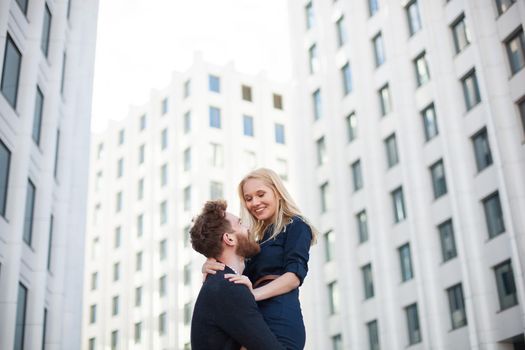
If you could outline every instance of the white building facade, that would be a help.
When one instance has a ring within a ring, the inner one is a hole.
[[[91,101],[98,1],[15,0],[0,0],[0,255],[0,349],[74,349],[80,347],[82,283],[86,195]]]
[[[517,0],[457,0],[421,1],[386,0],[332,1],[302,0],[289,2],[294,70],[294,125],[302,125],[293,154],[310,154],[314,157],[303,157],[296,171],[301,174],[298,186],[313,190],[300,192],[299,202],[323,234],[313,251],[309,277],[306,282],[303,306],[307,322],[307,349],[523,349],[525,321],[525,145],[525,44],[523,30],[525,2]]]
[[[239,209],[236,187],[242,176],[255,167],[266,166],[275,169],[285,180],[289,175],[289,148],[290,137],[287,87],[268,81],[264,75],[250,76],[236,72],[232,64],[221,66],[206,64],[197,54],[193,64],[185,73],[174,73],[170,85],[163,90],[153,91],[147,104],[132,108],[125,120],[111,124],[106,132],[93,136],[87,229],[83,332],[82,349],[190,349],[190,321],[193,305],[201,285],[200,271],[204,258],[192,250],[188,235],[192,218],[199,213],[205,201],[214,198],[226,198],[231,212],[237,213]]]

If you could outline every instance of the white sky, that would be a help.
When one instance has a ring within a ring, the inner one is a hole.
[[[146,103],[151,89],[167,87],[173,70],[183,71],[191,65],[194,51],[202,52],[204,60],[218,64],[234,61],[237,69],[242,72],[255,74],[266,69],[270,78],[280,81],[288,80],[291,75],[286,0],[100,0],[93,99],[92,131],[103,131],[110,119],[120,120],[126,117],[130,106]]]

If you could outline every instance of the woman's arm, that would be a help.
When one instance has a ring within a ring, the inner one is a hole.
[[[280,295],[287,293],[296,288],[300,286],[300,280],[294,273],[290,272],[285,273],[269,283],[261,287],[253,289],[252,293],[257,301],[268,299],[275,296]]]

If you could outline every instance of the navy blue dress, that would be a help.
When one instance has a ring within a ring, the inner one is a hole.
[[[267,229],[260,244],[261,250],[259,254],[247,260],[244,272],[250,279],[253,284],[262,277],[268,275],[281,275],[289,271],[296,274],[302,284],[308,270],[307,265],[312,236],[310,228],[300,217],[295,216],[274,239],[268,239],[271,234],[272,225]],[[302,350],[305,344],[305,329],[299,299],[299,289],[296,288],[290,292],[257,302],[267,324],[278,339],[287,349]]]

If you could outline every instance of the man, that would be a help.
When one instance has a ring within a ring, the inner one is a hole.
[[[241,274],[244,269],[244,258],[253,256],[259,252],[259,245],[249,239],[247,229],[240,222],[239,218],[226,211],[227,205],[225,201],[219,200],[206,202],[201,214],[196,218],[190,231],[192,247],[198,252],[225,264],[225,269],[214,274],[209,274],[203,284],[195,304],[191,327],[191,342],[192,350],[238,350],[243,346],[250,350],[284,349],[268,327],[259,311],[252,293],[245,285],[232,283],[223,276],[227,274]]]

